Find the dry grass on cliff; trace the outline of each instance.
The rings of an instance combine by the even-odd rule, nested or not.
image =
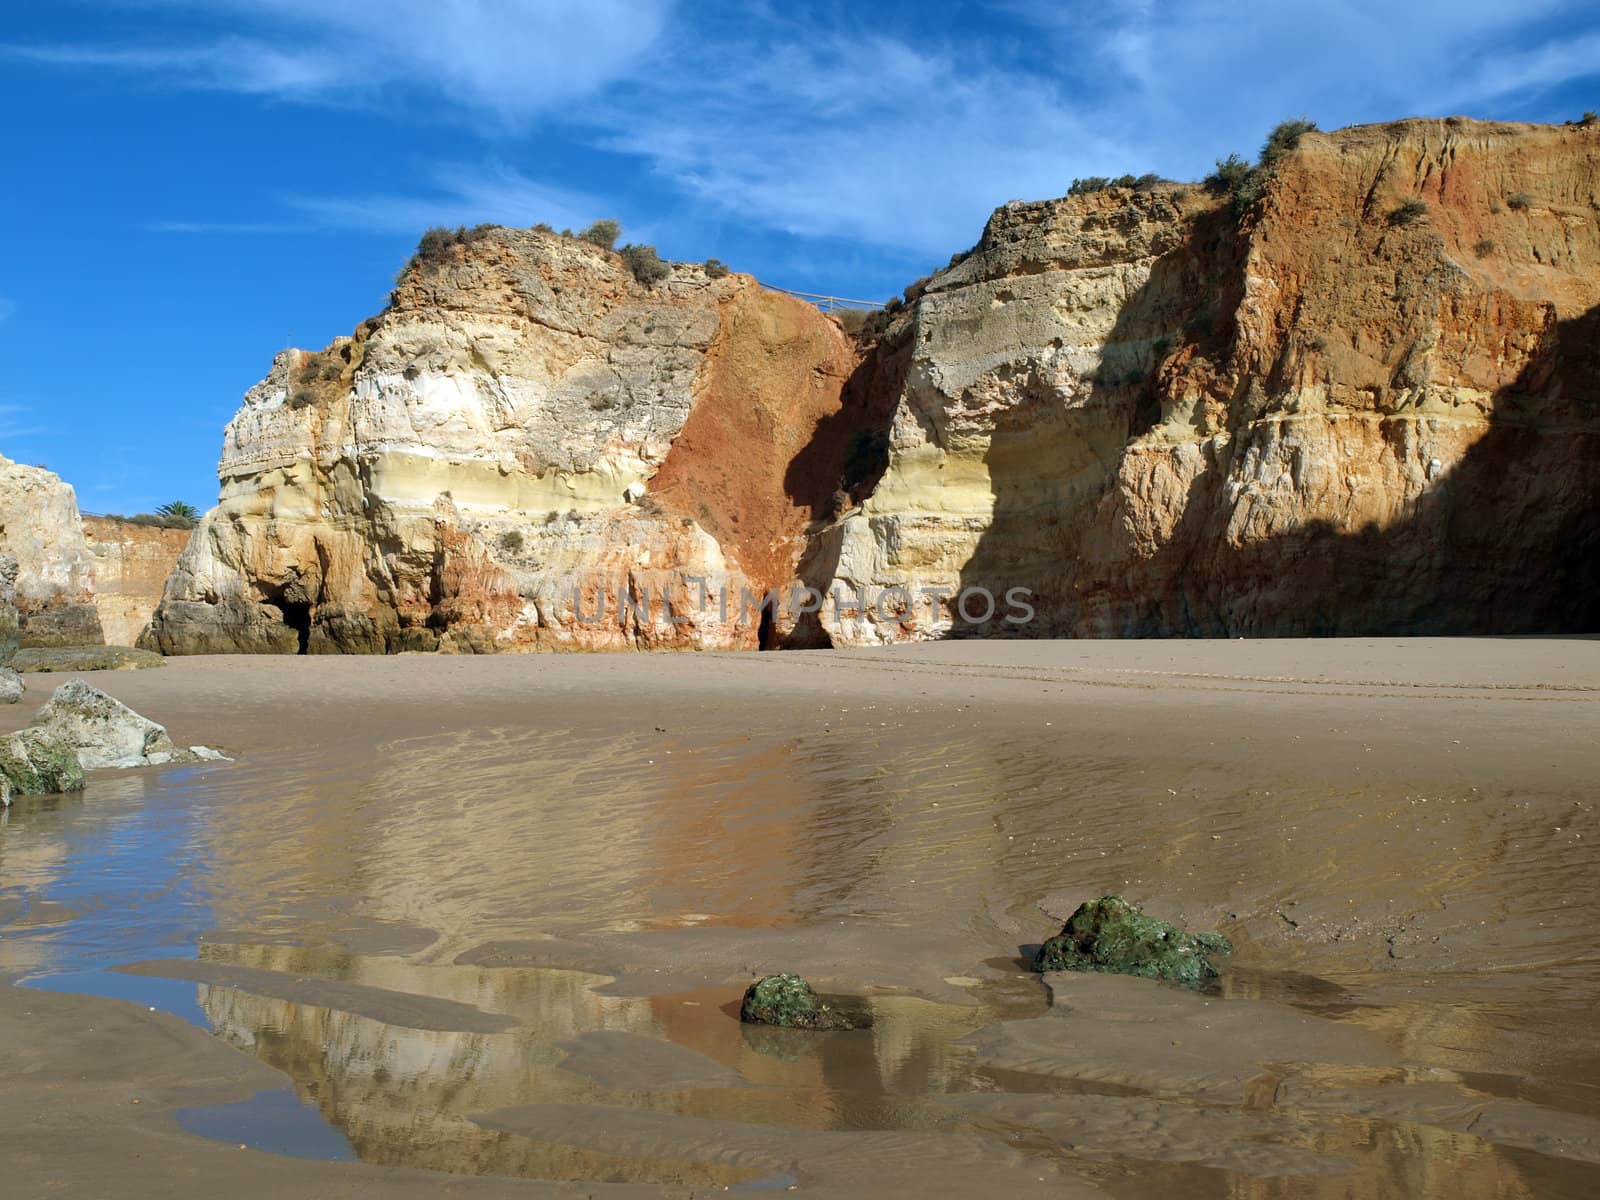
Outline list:
[[[365,332],[367,328],[365,324],[357,329],[357,337],[340,340],[323,351],[306,353],[291,371],[288,402],[291,408],[303,408],[324,403],[337,397],[351,386],[353,372],[364,356]]]

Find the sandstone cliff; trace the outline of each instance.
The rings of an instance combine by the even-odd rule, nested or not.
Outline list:
[[[949,635],[1106,636],[1535,632],[1597,629],[1600,467],[1600,128],[1486,124],[1451,118],[1307,134],[1241,211],[1196,185],[1118,188],[998,210],[974,250],[922,285],[868,348],[855,348],[823,314],[738,276],[716,279],[681,263],[655,288],[636,284],[617,256],[580,242],[524,231],[494,230],[405,271],[390,308],[320,354],[284,353],[228,427],[220,473],[224,490],[169,580],[146,643],[170,652],[570,649],[846,644]],[[810,615],[748,607],[739,598],[798,581],[839,598]],[[963,589],[993,593],[998,608],[952,603]]]
[[[828,606],[823,625],[837,644],[969,632],[1088,636],[1535,632],[1600,628],[1596,564],[1600,543],[1600,130],[1448,121],[1410,121],[1306,136],[1241,216],[1200,188],[1117,189],[997,211],[972,255],[932,280],[877,353],[896,402],[886,425],[887,469],[862,508],[816,537],[805,569],[809,582],[844,594],[905,585],[917,604]],[[920,587],[1032,590],[1035,620],[1020,626],[931,607]]]
[[[171,577],[144,644],[167,652],[334,652],[755,646],[760,632],[760,607],[740,605],[741,589],[759,591],[790,580],[811,519],[810,490],[786,494],[783,476],[820,421],[837,412],[854,351],[839,329],[808,304],[763,290],[746,276],[708,277],[701,267],[679,264],[654,287],[637,283],[618,256],[584,242],[530,231],[496,230],[406,269],[387,310],[320,354],[282,353],[227,428],[221,465],[222,499],[201,525]],[[830,493],[837,468],[817,476]]]
[[[74,489],[44,468],[22,465],[0,456],[0,553],[16,559],[15,602],[19,617],[22,646],[98,645],[103,639],[94,596],[93,560],[86,543]]]
[[[163,594],[165,583],[188,543],[191,531],[138,523],[113,517],[85,516],[83,520],[84,537],[93,562],[94,601],[106,645],[132,647],[145,630]]]

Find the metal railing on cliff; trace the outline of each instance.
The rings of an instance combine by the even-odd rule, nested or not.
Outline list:
[[[882,301],[870,301],[790,289],[768,284],[762,284],[766,289],[802,299],[817,306],[824,312],[832,312],[842,308],[867,311],[877,310],[883,307]]]

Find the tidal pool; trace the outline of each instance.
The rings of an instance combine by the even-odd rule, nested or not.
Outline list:
[[[1041,736],[1042,722],[930,721],[913,706],[862,701],[819,713],[802,736],[645,726],[619,736],[594,724],[410,723],[363,745],[302,744],[203,767],[95,776],[84,795],[21,804],[0,817],[0,974],[32,988],[104,995],[176,1014],[283,1073],[283,1087],[173,1114],[188,1133],[283,1154],[479,1175],[753,1189],[876,1190],[888,1182],[1021,1193],[1079,1188],[1115,1196],[1588,1195],[1600,1184],[1600,1060],[1593,1025],[1591,857],[1570,834],[1593,828],[1592,810],[1557,790],[1468,784],[1462,775],[1373,771],[1339,780],[1229,753],[1171,761],[1134,744]],[[1240,946],[1219,987],[1198,995],[1140,981],[1032,976],[1022,963],[1077,899],[1112,890],[1155,899],[1167,913],[1224,928]],[[872,1030],[822,1034],[744,1027],[735,1018],[742,980],[791,965],[863,998]],[[1512,913],[1517,888],[1540,899]]]

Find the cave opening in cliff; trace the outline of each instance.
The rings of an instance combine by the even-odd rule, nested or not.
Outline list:
[[[770,593],[761,607],[758,628],[758,649],[763,651],[779,649],[776,620],[777,612],[777,601]]]
[[[308,655],[312,618],[312,605],[308,602],[298,602],[280,599],[278,603],[283,615],[284,624],[295,631],[297,636],[297,655]]]

